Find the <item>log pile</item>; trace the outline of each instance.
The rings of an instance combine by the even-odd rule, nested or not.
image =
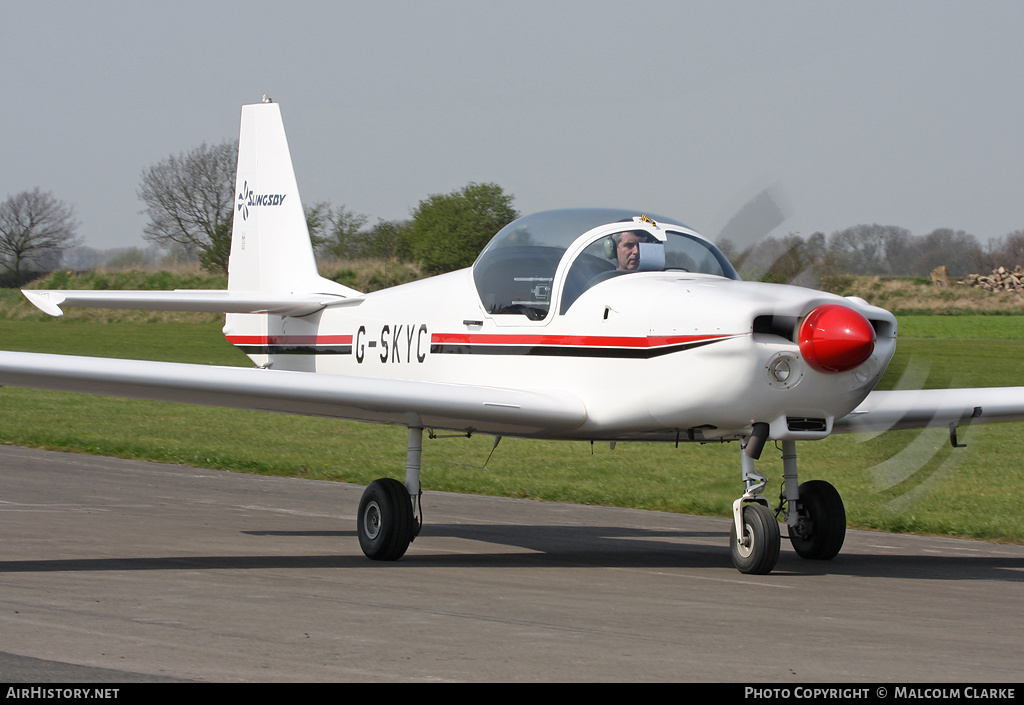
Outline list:
[[[1001,266],[992,271],[991,275],[970,274],[965,279],[957,282],[962,285],[981,288],[993,292],[1012,292],[1024,297],[1024,266],[1019,265],[1012,270]]]

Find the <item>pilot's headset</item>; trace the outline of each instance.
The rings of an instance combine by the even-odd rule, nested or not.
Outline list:
[[[606,237],[604,241],[604,256],[608,259],[613,260],[617,260],[616,253],[618,241],[621,237],[621,233],[616,233]]]

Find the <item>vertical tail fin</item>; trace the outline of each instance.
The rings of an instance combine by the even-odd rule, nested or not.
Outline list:
[[[318,272],[294,172],[279,106],[266,100],[262,103],[242,106],[236,184],[236,195],[229,268],[228,289],[234,291],[254,291],[270,293],[336,293],[349,296],[359,293],[321,277]]]

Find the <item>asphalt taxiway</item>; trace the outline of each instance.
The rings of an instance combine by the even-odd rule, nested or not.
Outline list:
[[[852,531],[839,558],[823,563],[800,560],[785,541],[777,570],[769,576],[743,576],[732,567],[727,550],[727,520],[643,511],[425,492],[426,525],[406,556],[396,563],[371,562],[361,554],[353,529],[361,486],[269,477],[1,446],[0,465],[0,682],[259,681],[443,681],[1018,682],[1021,676],[1024,546]]]

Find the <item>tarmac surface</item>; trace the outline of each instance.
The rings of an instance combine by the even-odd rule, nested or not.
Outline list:
[[[361,554],[355,534],[355,512],[362,489],[354,485],[268,477],[1,446],[0,468],[0,683],[198,681],[202,682],[697,681],[764,683],[831,682],[1021,682],[1024,671],[1024,546],[852,531],[840,556],[826,563],[800,560],[785,541],[777,570],[769,576],[743,576],[730,565],[727,520],[653,512],[425,492],[426,525],[406,556],[396,563],[371,562]]]

